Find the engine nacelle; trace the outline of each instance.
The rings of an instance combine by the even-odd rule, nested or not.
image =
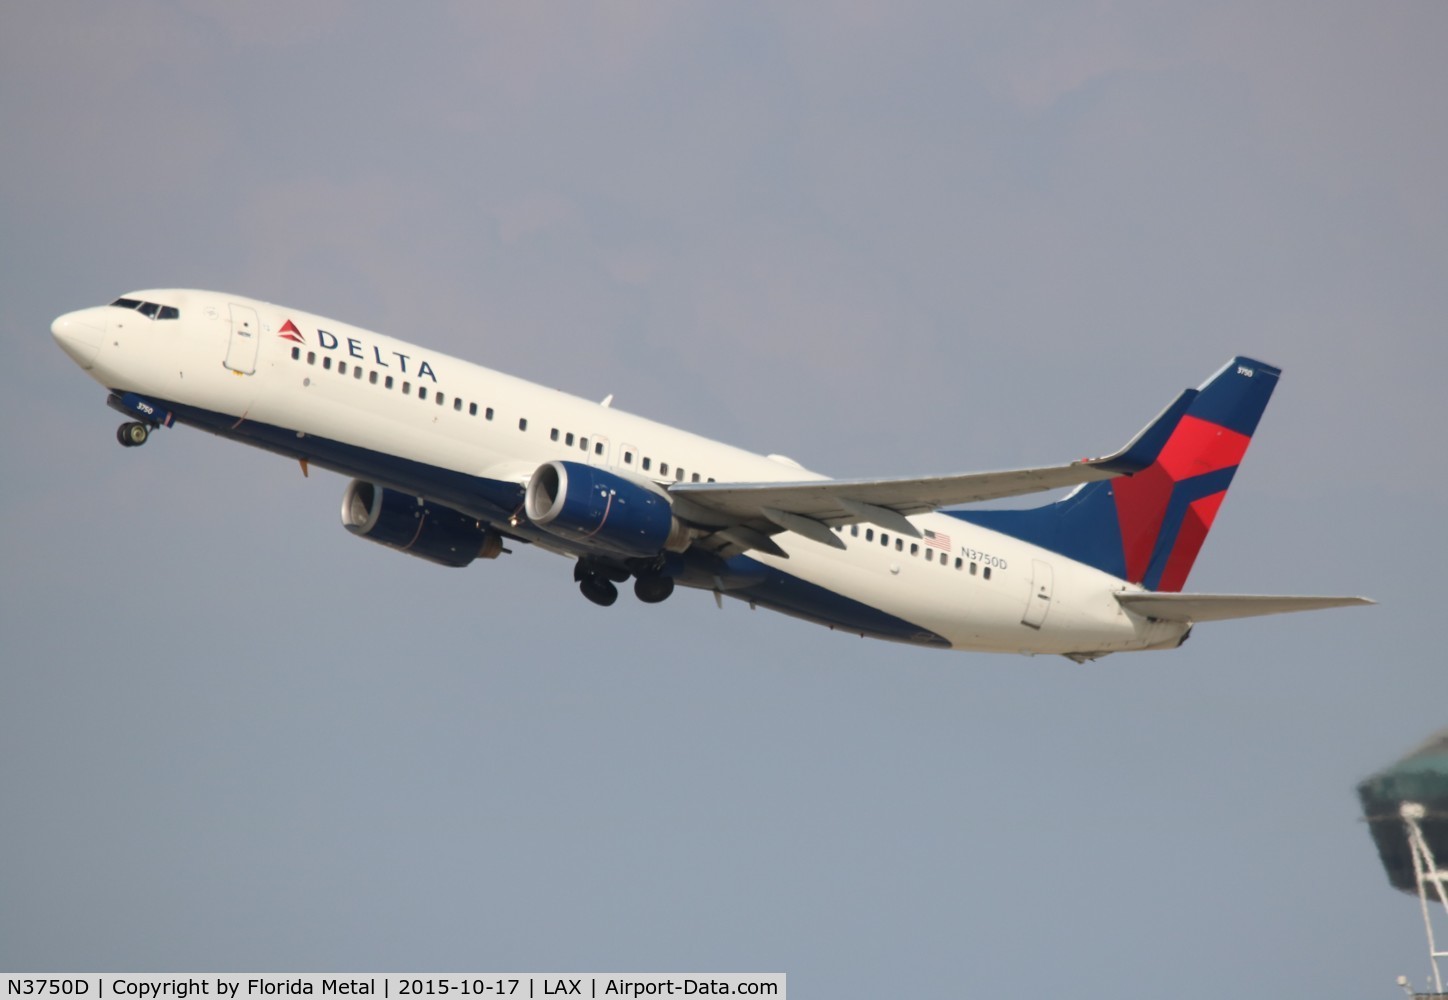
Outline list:
[[[425,501],[418,497],[361,480],[353,480],[346,489],[341,505],[341,520],[346,529],[356,535],[408,554],[450,567],[465,567],[477,558],[495,558],[502,550],[502,538],[471,517],[453,509]]]
[[[530,478],[525,495],[525,512],[531,522],[547,531],[600,552],[632,558],[650,558],[666,551],[683,552],[691,541],[689,530],[673,515],[669,498],[663,493],[593,466],[567,461],[551,461],[539,467]]]

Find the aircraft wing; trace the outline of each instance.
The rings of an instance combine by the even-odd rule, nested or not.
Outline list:
[[[1043,491],[1124,474],[1096,464],[1096,459],[1056,466],[1006,471],[898,479],[820,480],[796,482],[697,484],[676,484],[669,487],[670,497],[684,499],[712,513],[718,525],[759,519],[762,508],[773,508],[835,524],[863,519],[853,507],[860,504],[889,509],[901,515],[919,514],[943,507]]]
[[[1118,602],[1128,610],[1159,620],[1178,622],[1216,621],[1283,613],[1349,606],[1371,605],[1377,603],[1367,598],[1346,596],[1294,596],[1131,592],[1123,591],[1116,594]]]
[[[1134,473],[1151,465],[1197,392],[1188,389],[1124,447],[1105,457],[1059,465],[1003,471],[913,478],[732,483],[676,483],[667,488],[677,516],[702,527],[718,529],[741,550],[759,548],[777,555],[785,554],[767,536],[788,529],[837,548],[844,545],[829,529],[834,525],[866,521],[909,536],[919,537],[919,532],[905,517],[951,506],[1056,489]]]

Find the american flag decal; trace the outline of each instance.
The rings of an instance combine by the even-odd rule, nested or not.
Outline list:
[[[927,529],[923,531],[924,541],[926,545],[949,551],[951,548],[951,540],[949,535],[932,531]]]

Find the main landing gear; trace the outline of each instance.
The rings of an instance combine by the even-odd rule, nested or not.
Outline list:
[[[612,605],[617,601],[618,593],[616,586],[606,578],[594,576],[588,576],[579,582],[581,593],[590,601],[600,606],[607,607]]]
[[[616,602],[618,595],[616,584],[626,581],[630,575],[627,570],[620,567],[580,559],[574,566],[574,579],[579,583],[582,594],[593,603],[605,607],[610,606]]]
[[[606,607],[614,604],[618,597],[618,585],[627,581],[631,575],[630,571],[620,566],[580,559],[575,565],[574,576],[584,597],[598,605]],[[672,594],[675,586],[673,578],[656,572],[643,572],[638,575],[633,590],[640,601],[651,604],[664,601]]]
[[[641,602],[650,604],[659,603],[667,599],[674,591],[675,583],[672,577],[660,574],[646,574],[636,577],[634,588],[636,596]]]
[[[138,447],[146,443],[151,429],[145,424],[137,422],[128,422],[119,426],[116,433],[117,440],[123,447]]]

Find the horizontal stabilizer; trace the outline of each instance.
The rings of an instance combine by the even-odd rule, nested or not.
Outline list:
[[[1377,602],[1361,597],[1339,596],[1292,596],[1137,592],[1123,591],[1116,594],[1118,602],[1128,610],[1157,620],[1179,622],[1206,622],[1347,606],[1370,605]]]

